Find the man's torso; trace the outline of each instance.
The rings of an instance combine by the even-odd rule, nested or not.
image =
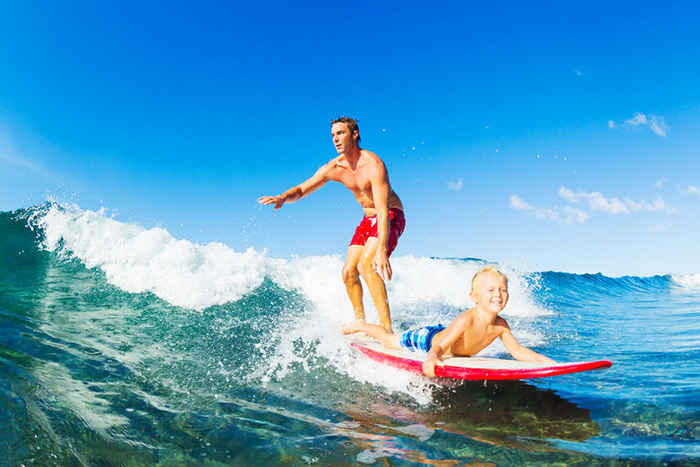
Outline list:
[[[371,217],[377,214],[374,199],[371,179],[386,179],[388,190],[389,209],[403,209],[401,201],[389,184],[386,169],[382,161],[376,154],[363,149],[357,161],[353,164],[342,154],[331,161],[328,175],[329,179],[344,184],[353,194],[358,202],[363,208],[367,216]]]

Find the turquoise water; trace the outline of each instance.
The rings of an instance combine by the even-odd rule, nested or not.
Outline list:
[[[686,464],[700,464],[700,281],[698,276],[612,277],[517,270],[501,265],[510,278],[511,301],[503,314],[522,343],[559,361],[610,359],[615,364],[607,370],[528,381],[500,382],[437,382],[382,366],[351,350],[337,326],[353,317],[339,277],[342,257],[315,257],[280,260],[255,251],[235,252],[221,244],[199,245],[173,238],[166,231],[117,222],[103,213],[49,205],[0,215],[0,428],[0,465],[30,465],[439,465]],[[484,263],[478,260],[416,258],[411,256],[392,259],[396,277],[388,286],[396,329],[449,320],[468,305],[467,287],[472,274]],[[503,356],[503,347],[493,344],[484,355]]]

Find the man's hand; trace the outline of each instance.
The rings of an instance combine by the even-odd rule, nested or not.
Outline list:
[[[372,264],[373,269],[379,274],[382,279],[386,281],[391,280],[392,276],[392,269],[386,254],[379,251],[378,250],[373,259]]]
[[[268,205],[275,204],[275,210],[280,209],[284,204],[286,200],[284,196],[278,195],[280,196],[264,196],[259,198],[259,203],[264,205]]]

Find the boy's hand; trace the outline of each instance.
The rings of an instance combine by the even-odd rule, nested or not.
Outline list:
[[[435,368],[437,361],[437,359],[431,358],[427,358],[424,362],[422,366],[422,369],[425,374],[430,377],[435,377]]]

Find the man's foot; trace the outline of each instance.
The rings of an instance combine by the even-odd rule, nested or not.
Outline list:
[[[362,331],[362,327],[365,323],[365,319],[358,319],[341,325],[341,332],[346,335]]]

